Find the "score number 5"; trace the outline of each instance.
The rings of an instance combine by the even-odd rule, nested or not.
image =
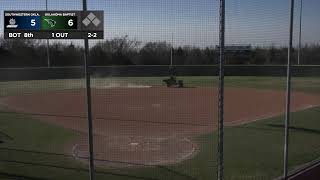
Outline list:
[[[31,26],[34,26],[32,27],[36,26],[36,20],[35,19],[31,19]]]

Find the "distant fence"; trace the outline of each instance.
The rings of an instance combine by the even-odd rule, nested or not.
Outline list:
[[[30,80],[62,79],[75,79],[84,77],[84,68],[79,66],[80,67],[72,67],[30,68],[4,68],[0,69],[0,81]],[[92,77],[136,77],[169,76],[169,66],[106,66],[104,67],[90,67]],[[230,65],[225,67],[225,74],[228,76],[286,76],[286,66],[278,65],[280,66],[270,65],[251,65],[247,66],[241,65]],[[218,75],[219,70],[218,66],[212,65],[199,65],[197,66],[175,66],[177,75],[180,76],[214,76]],[[293,71],[292,69],[293,76],[320,76],[320,66],[293,66]]]

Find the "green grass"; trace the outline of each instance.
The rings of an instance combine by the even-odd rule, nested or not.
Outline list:
[[[59,90],[70,89],[77,89],[85,87],[85,83],[84,79],[66,79],[62,80],[44,80],[22,81],[0,82],[0,96],[5,96],[38,92],[43,92]],[[286,77],[263,77],[245,76],[241,77],[231,76],[227,76],[225,79],[225,83],[226,87],[242,87],[264,89],[270,89],[283,90],[285,89],[286,81]],[[112,77],[108,78],[92,78],[92,87],[98,87],[109,86],[110,84],[117,85],[135,84],[142,85],[146,85],[155,86],[164,85],[162,81],[165,77]],[[316,77],[294,77],[292,80],[292,88],[296,91],[300,91],[310,93],[320,93],[320,78]],[[218,78],[216,77],[203,76],[191,77],[177,77],[185,81],[186,86],[218,86]]]
[[[57,126],[50,125],[26,115],[8,114],[3,109],[0,115],[0,139],[5,139],[5,142],[0,144],[0,180],[15,176],[21,179],[43,178],[47,179],[70,180],[74,179],[79,180],[88,178],[87,165],[74,160],[70,157],[56,154],[64,153],[63,147],[65,142],[78,136],[75,133]],[[225,135],[225,163],[226,179],[269,179],[281,175],[282,169],[283,147],[283,116],[244,125],[226,128]],[[194,179],[203,180],[215,179],[216,171],[216,157],[217,141],[216,132],[195,138],[202,150],[194,158],[173,166],[143,168],[135,169],[131,168],[116,170],[98,168],[97,179],[125,180],[130,179],[157,180],[167,179],[182,180]],[[313,108],[304,111],[292,113],[290,136],[289,164],[291,169],[297,166],[320,157],[320,108]],[[43,92],[67,89],[76,89],[84,87],[84,80],[72,80],[27,81],[13,82],[0,82],[1,96],[38,92]],[[285,78],[263,77],[226,77],[226,87],[244,87],[264,89],[284,89]],[[93,79],[92,85],[101,86],[110,83],[135,83],[143,85],[160,85],[163,78],[121,78]],[[320,93],[320,78],[293,78],[293,85],[295,90],[310,93]],[[189,86],[215,86],[218,80],[214,77],[182,77]],[[33,152],[11,150],[15,149],[48,152],[52,154],[44,154]]]
[[[237,127],[227,128],[226,133],[226,171],[228,179],[233,179],[230,177],[249,177],[251,176],[260,177],[264,179],[270,179],[280,175],[282,171],[284,134],[284,126],[283,124],[284,116],[273,118]],[[320,136],[320,108],[314,108],[299,112],[291,113],[292,117],[291,121],[290,130],[289,159],[289,165],[291,169],[297,166],[311,161],[320,157],[320,144],[319,140]]]
[[[286,86],[286,77],[264,77],[244,76],[240,77],[234,76],[226,76],[225,79],[225,87],[242,87],[251,88],[277,90],[285,90]],[[292,80],[292,87],[294,91],[300,91],[310,93],[320,93],[320,77],[293,77]],[[194,86],[218,86],[218,77],[181,77],[185,81],[187,85]]]
[[[0,178],[5,173],[15,175],[37,178],[60,179],[85,179],[88,177],[87,168],[85,164],[75,161],[72,158],[54,154],[46,154],[8,150],[3,148],[8,148],[58,153],[63,153],[63,145],[66,141],[76,137],[76,135],[62,128],[46,124],[32,118],[15,114],[0,113],[0,131],[8,135],[14,139],[6,141],[0,145]],[[240,126],[226,128],[225,137],[225,161],[226,179],[251,179],[248,177],[254,177],[258,179],[269,179],[281,175],[283,144],[283,117],[278,117]],[[190,179],[208,180],[214,179],[215,173],[216,159],[215,155],[216,149],[216,133],[212,133],[194,139],[200,146],[201,151],[194,158],[174,166],[147,168],[114,170],[98,169],[99,173],[97,175],[98,179],[104,179],[109,178],[117,180],[134,179],[175,179],[179,180]],[[289,164],[291,168],[313,160],[320,156],[320,123],[319,119],[320,115],[320,108],[315,108],[304,111],[292,113],[293,118],[291,128]]]
[[[4,176],[6,177],[12,177],[16,175],[26,176],[25,179],[32,178],[67,179],[72,177],[69,170],[65,170],[62,168],[56,168],[50,167],[47,165],[61,167],[68,166],[74,168],[85,168],[82,164],[76,162],[70,157],[66,157],[62,155],[56,155],[64,153],[64,144],[69,140],[76,137],[76,134],[70,131],[51,124],[49,125],[25,115],[21,115],[13,113],[6,113],[2,111],[0,113],[0,133],[10,136],[4,140],[4,143],[0,144],[0,178]],[[87,176],[87,173],[81,173],[80,171],[79,176],[83,177]],[[37,151],[42,152],[49,152],[46,154],[38,153]]]
[[[65,79],[63,80],[42,80],[22,81],[18,81],[0,82],[0,89],[1,89],[0,93],[0,97],[2,96],[6,96],[24,94],[39,92],[44,92],[60,90],[71,89],[77,89],[85,87],[85,83],[84,80],[80,79]]]

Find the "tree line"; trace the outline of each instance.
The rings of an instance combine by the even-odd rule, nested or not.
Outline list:
[[[95,66],[122,65],[166,65],[170,64],[171,52],[173,57],[173,65],[213,65],[218,63],[219,55],[219,47],[210,47],[202,48],[191,46],[184,46],[171,48],[172,44],[165,42],[149,42],[142,44],[140,41],[129,39],[127,35],[109,40],[99,41],[90,47],[89,59],[90,65]],[[7,40],[0,38],[0,67],[40,67],[47,66],[47,47],[44,40]],[[261,65],[266,64],[276,64],[274,65],[286,64],[287,60],[287,55],[288,49],[284,47],[268,46],[270,47],[253,47],[247,51],[240,51],[232,52],[226,51],[226,64],[257,64]],[[83,47],[70,43],[63,43],[59,41],[50,42],[49,48],[50,66],[78,66],[83,65]],[[312,45],[304,45],[301,50],[301,64],[320,64],[320,44],[314,44]],[[293,50],[293,64],[297,64],[297,49]]]

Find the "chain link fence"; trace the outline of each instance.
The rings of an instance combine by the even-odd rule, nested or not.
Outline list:
[[[83,40],[14,40],[3,39],[3,12],[9,10],[43,10],[54,11],[83,10],[83,0],[12,0],[3,2],[0,6],[0,100],[0,179],[111,179],[115,180],[140,179],[156,180],[169,179],[179,180],[244,179],[282,179],[284,167],[286,84],[290,19],[290,1],[248,1],[230,0],[225,1],[225,44],[221,47],[220,4],[224,1],[208,0],[193,1],[189,0],[87,0],[87,10],[104,10],[104,40],[89,40],[87,50]],[[319,157],[319,113],[320,97],[319,34],[317,1],[305,1],[295,0],[294,11],[292,65],[292,82],[290,111],[288,164],[289,176],[310,163],[315,164]],[[221,48],[224,56],[224,116],[218,106],[222,99],[219,93],[219,60]],[[224,155],[222,159],[218,137],[222,138],[223,131]],[[224,118],[224,127],[218,131],[220,117]],[[90,157],[95,165],[90,167]],[[90,143],[93,147],[90,156]]]

